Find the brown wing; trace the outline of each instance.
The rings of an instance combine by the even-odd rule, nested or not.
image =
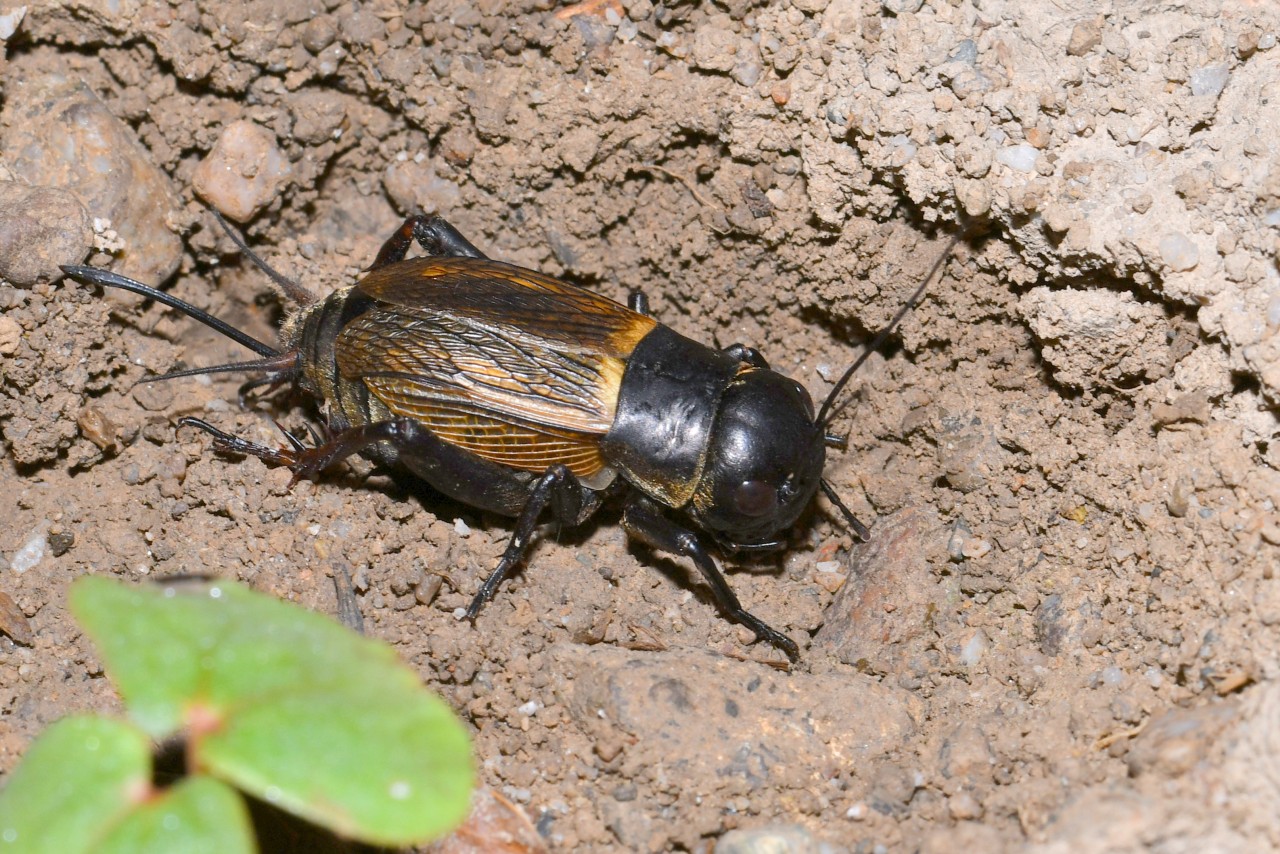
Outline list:
[[[496,262],[434,258],[409,261],[371,272],[356,289],[374,300],[374,307],[346,323],[335,342],[338,365],[344,377],[361,380],[392,413],[420,420],[440,436],[485,458],[519,469],[538,472],[560,462],[583,478],[603,469],[598,440],[611,427],[626,357],[655,322],[598,295],[539,274]]]
[[[495,261],[464,258],[416,258],[367,273],[356,290],[380,303],[408,308],[427,308],[484,325],[522,330],[525,335],[623,358],[629,355],[636,343],[656,325],[654,321],[596,293],[534,271]]]

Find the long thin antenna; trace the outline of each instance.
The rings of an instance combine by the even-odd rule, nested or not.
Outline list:
[[[263,359],[179,370],[156,376],[146,377],[138,381],[138,385],[186,377],[236,372],[264,372],[271,375],[266,382],[278,382],[281,378],[295,376],[300,372],[298,351],[289,351],[276,356]]]
[[[243,255],[268,276],[281,290],[286,298],[300,306],[310,305],[318,300],[317,296],[299,283],[278,272],[255,253],[225,219],[215,209],[209,208],[211,213]]]
[[[98,268],[78,265],[64,265],[60,267],[66,275],[87,283],[126,290],[161,303],[177,310],[265,357],[276,357],[281,355],[279,350],[264,343],[219,319],[174,296],[118,274]]]
[[[832,414],[832,404],[861,365],[880,347],[901,321],[914,307],[935,275],[949,257],[956,244],[963,238],[966,232],[961,232],[952,237],[946,248],[932,266],[920,285],[887,325],[876,336],[872,342],[841,376],[825,399],[817,417],[817,423],[825,427],[828,423],[828,414]]]
[[[869,540],[870,532],[868,528],[856,518],[845,505],[836,492],[825,479],[821,479],[819,484],[827,498],[840,510],[846,521],[861,541],[865,542]]]

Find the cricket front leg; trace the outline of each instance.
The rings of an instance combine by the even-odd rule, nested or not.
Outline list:
[[[659,551],[677,556],[690,558],[710,586],[717,602],[726,615],[754,632],[757,641],[765,641],[784,652],[792,662],[798,660],[799,650],[794,641],[745,610],[711,557],[694,532],[678,525],[665,516],[660,508],[647,498],[640,497],[633,500],[625,509],[622,524],[631,537]]]

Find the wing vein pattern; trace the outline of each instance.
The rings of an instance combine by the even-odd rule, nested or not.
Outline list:
[[[444,439],[495,462],[535,473],[561,462],[582,478],[604,469],[598,444],[613,422],[625,360],[637,342],[655,326],[654,321],[590,291],[507,264],[470,259],[423,258],[371,271],[356,289],[372,306],[342,326],[335,348],[339,371],[348,379],[359,379],[393,415],[418,419]]]

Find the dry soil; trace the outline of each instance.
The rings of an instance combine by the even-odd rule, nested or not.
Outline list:
[[[696,3],[602,0],[581,3],[70,0],[1,13],[0,180],[0,593],[1,779],[41,729],[65,713],[119,705],[92,647],[66,612],[67,583],[88,572],[138,581],[188,572],[225,576],[325,613],[337,611],[334,579],[352,578],[366,633],[389,641],[473,726],[482,783],[525,811],[551,850],[884,851],[1258,850],[1280,846],[1280,441],[1280,279],[1274,262],[1280,215],[1280,12],[1273,3],[840,0]],[[360,462],[289,490],[289,472],[215,454],[204,436],[175,426],[187,414],[260,441],[278,441],[270,417],[298,427],[315,413],[283,392],[239,409],[234,377],[135,385],[159,371],[248,357],[243,349],[157,305],[56,280],[58,263],[92,262],[158,285],[269,340],[282,305],[270,284],[217,229],[207,204],[235,219],[268,262],[320,292],[352,281],[408,212],[441,212],[486,252],[619,297],[641,288],[664,323],[710,344],[750,343],[821,399],[869,335],[885,325],[957,234],[964,232],[924,300],[860,372],[836,426],[849,447],[830,453],[826,475],[873,534],[858,544],[824,499],[801,521],[783,558],[733,567],[729,579],[749,608],[802,644],[796,667],[721,617],[691,568],[628,545],[614,507],[578,531],[546,529],[529,563],[472,626],[454,618],[503,549],[510,523],[401,488]]]

